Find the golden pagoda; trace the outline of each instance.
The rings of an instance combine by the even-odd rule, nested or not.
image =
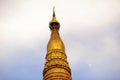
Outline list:
[[[53,7],[53,17],[49,24],[49,27],[51,31],[51,36],[47,46],[47,52],[45,60],[46,58],[46,60],[43,72],[43,80],[72,80],[71,75],[71,70],[69,66],[69,63],[67,61],[67,57],[65,51],[65,47],[63,42],[60,37],[59,32],[60,24],[57,20],[55,15],[55,11]]]

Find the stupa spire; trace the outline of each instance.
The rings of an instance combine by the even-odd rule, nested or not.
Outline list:
[[[69,66],[69,63],[67,61],[67,57],[65,51],[65,47],[63,42],[58,31],[58,30],[60,26],[60,25],[56,18],[55,13],[55,9],[53,6],[53,15],[52,19],[49,24],[49,26],[51,30],[51,36],[49,42],[48,40],[47,51],[46,58],[45,58],[46,60],[43,72],[43,80],[72,80],[71,75],[71,70]]]

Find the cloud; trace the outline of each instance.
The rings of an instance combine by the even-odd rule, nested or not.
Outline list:
[[[77,72],[79,73],[75,72],[74,73],[84,74],[85,73],[80,71],[84,71],[85,68],[89,73],[87,76],[87,71],[84,76],[90,79],[91,76],[92,78],[92,80],[94,80],[95,77],[99,79],[99,78],[107,78],[107,79],[111,77],[111,79],[109,80],[118,79],[119,79],[118,75],[117,78],[112,75],[115,74],[120,74],[120,65],[119,63],[120,59],[119,55],[120,49],[120,45],[119,41],[120,41],[119,37],[120,31],[119,26],[112,26],[94,33],[83,32],[73,33],[65,35],[66,36],[65,40],[68,40],[66,45],[67,49],[68,61],[69,61],[71,66],[74,72],[75,71],[79,71]],[[71,35],[71,37],[69,36],[68,38],[68,35]],[[86,67],[81,67],[84,65]],[[70,42],[71,44],[67,43]],[[80,33],[80,35],[77,34]],[[79,79],[81,79],[80,76]],[[87,66],[87,70],[86,68]],[[85,77],[84,79],[86,79]],[[104,80],[106,79],[102,79]]]

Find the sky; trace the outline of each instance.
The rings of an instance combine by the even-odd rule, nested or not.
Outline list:
[[[44,67],[47,44],[50,38],[49,22],[52,18],[53,5],[55,9],[57,19],[61,25],[59,32],[63,41],[64,42],[68,61],[72,72],[72,79],[75,80],[120,80],[120,4],[120,0],[0,0],[0,80],[42,80],[43,76],[42,77],[42,72]]]

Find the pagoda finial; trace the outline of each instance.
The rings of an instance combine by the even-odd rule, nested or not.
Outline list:
[[[49,26],[51,30],[54,28],[59,29],[60,25],[60,24],[57,20],[55,14],[55,6],[53,6],[53,16],[51,22],[50,20]]]
[[[55,17],[55,6],[53,6],[53,17]]]

